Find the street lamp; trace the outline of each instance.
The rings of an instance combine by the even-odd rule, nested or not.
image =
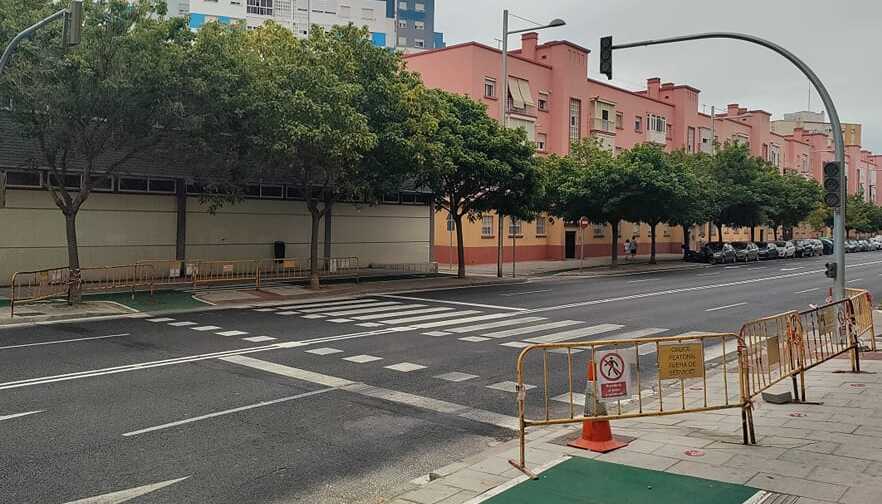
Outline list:
[[[509,91],[508,82],[508,66],[507,62],[508,42],[508,36],[514,34],[563,26],[567,23],[559,18],[552,19],[547,25],[541,25],[529,20],[525,21],[532,22],[537,26],[523,29],[513,30],[508,30],[509,14],[509,9],[504,9],[503,14],[502,41],[501,66],[501,77],[503,84],[502,89],[503,93],[500,99],[500,121],[504,129],[507,127],[508,109],[508,95]],[[498,246],[497,269],[497,277],[502,277],[503,247],[503,233],[504,229],[503,216],[500,212],[498,215]],[[515,248],[516,233],[513,233],[512,240],[513,240],[512,277],[515,277]],[[526,20],[515,15],[514,16]]]

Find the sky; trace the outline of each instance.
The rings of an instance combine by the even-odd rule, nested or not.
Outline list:
[[[512,14],[544,24],[555,18],[565,19],[567,26],[540,31],[540,41],[568,40],[592,50],[589,60],[589,76],[606,80],[599,72],[599,38],[611,34],[615,44],[711,31],[737,31],[768,39],[795,53],[815,71],[830,92],[842,121],[863,123],[863,147],[882,154],[882,101],[880,95],[882,68],[879,52],[882,41],[882,2],[875,0],[653,0],[436,0],[435,31],[443,31],[448,45],[474,40],[496,47],[501,36],[502,12],[507,8]],[[614,84],[631,90],[644,89],[647,78],[657,76],[664,82],[687,84],[700,89],[699,106],[723,108],[729,103],[738,103],[747,108],[768,110],[776,118],[787,112],[824,109],[816,92],[810,92],[809,82],[791,63],[766,48],[735,40],[706,40],[615,51],[613,57]],[[509,29],[528,28],[530,23],[512,17]],[[509,45],[512,49],[520,47],[520,35],[511,35]]]

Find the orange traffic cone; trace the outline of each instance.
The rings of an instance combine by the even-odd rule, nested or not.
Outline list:
[[[608,420],[594,421],[587,419],[583,421],[581,437],[568,443],[568,446],[603,453],[605,453],[628,445],[630,441],[623,438],[617,437],[612,434],[610,422]],[[589,362],[587,372],[587,377],[585,413],[587,416],[589,405],[589,392],[593,392],[594,371],[593,362]]]

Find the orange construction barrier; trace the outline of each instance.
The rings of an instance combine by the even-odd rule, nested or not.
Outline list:
[[[568,443],[568,446],[603,453],[609,452],[622,447],[629,445],[630,441],[623,438],[614,436],[612,432],[609,420],[603,420],[597,421],[586,419],[582,421],[582,432],[580,437]],[[593,387],[592,383],[595,379],[594,367],[593,362],[589,362],[587,368],[587,378],[585,411],[585,415],[588,416],[589,401],[589,397],[594,401]],[[607,414],[604,410],[602,414]]]

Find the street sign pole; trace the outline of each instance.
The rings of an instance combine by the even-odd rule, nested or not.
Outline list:
[[[580,251],[580,266],[579,268],[580,272],[583,270],[584,258],[585,230],[589,224],[587,217],[582,217],[579,221],[580,231],[581,236]]]
[[[824,84],[807,64],[785,48],[767,40],[750,35],[732,32],[711,32],[682,36],[614,45],[609,41],[607,48],[610,53],[614,50],[707,39],[731,39],[749,42],[765,47],[781,55],[797,67],[810,81],[820,96],[830,120],[836,159],[840,164],[840,191],[841,205],[833,211],[834,223],[834,253],[837,273],[834,282],[834,299],[839,300],[845,299],[845,241],[846,237],[845,228],[846,203],[847,197],[844,143],[841,124],[836,108]],[[610,56],[609,75],[612,73]]]

